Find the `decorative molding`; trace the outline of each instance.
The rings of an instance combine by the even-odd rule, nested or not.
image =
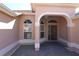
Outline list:
[[[4,55],[5,56],[11,56],[14,52],[15,54],[15,51],[22,45],[18,44],[13,48],[12,48],[9,52]]]
[[[67,27],[75,27],[75,24],[73,23],[69,24],[71,25],[67,25]]]
[[[57,41],[64,43],[68,44],[67,43],[69,42],[61,38]]]
[[[40,21],[41,17],[43,17],[45,15],[59,15],[64,17],[65,19],[66,17],[67,22],[67,26],[70,27],[72,27],[73,26],[71,17],[66,13],[60,12],[46,12],[42,13],[38,18],[38,21]]]
[[[48,40],[45,39],[47,38],[41,38],[40,41],[40,43],[42,43]]]
[[[66,13],[60,12],[45,12],[41,14],[38,19],[40,20],[41,17],[45,15],[60,15],[66,17],[67,17],[67,21],[71,20],[72,20],[70,16]],[[69,19],[70,20],[68,20],[68,19]]]
[[[69,42],[63,39],[60,39],[57,41],[65,43],[69,46],[67,47],[75,48],[79,49],[79,44],[71,42]]]
[[[27,45],[31,45],[35,44],[35,41],[32,39],[21,39],[23,40],[19,40],[19,44]],[[46,42],[44,41],[48,41],[44,38],[43,38],[39,40],[40,42],[41,43]]]
[[[26,45],[33,45],[34,44],[34,40],[30,39],[21,39],[23,40],[19,40],[19,44]]]
[[[0,56],[2,56],[6,54],[7,53],[18,44],[18,40],[17,42],[15,42],[12,44],[6,47],[1,50],[0,51]]]
[[[68,44],[69,47],[73,47],[79,49],[79,44],[75,43],[71,43],[73,42],[69,43]]]

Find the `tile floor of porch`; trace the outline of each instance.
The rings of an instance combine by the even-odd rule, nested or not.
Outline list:
[[[41,46],[40,51],[36,52],[34,49],[34,46],[32,45],[22,45],[11,55],[14,56],[79,56],[79,54],[76,53],[68,50],[65,48],[67,47],[58,42],[44,42],[46,43],[42,43]]]

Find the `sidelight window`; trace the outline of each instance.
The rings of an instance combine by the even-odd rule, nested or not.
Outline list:
[[[44,25],[43,21],[41,21],[40,30],[40,38],[44,38]]]

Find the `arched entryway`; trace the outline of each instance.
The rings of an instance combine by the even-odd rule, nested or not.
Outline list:
[[[56,16],[48,15],[44,15],[40,20],[40,40],[45,41],[50,41],[50,42],[54,41],[63,40],[67,41],[68,39],[68,33],[67,26],[67,22],[65,18],[61,16]]]
[[[58,27],[57,23],[58,24],[57,21],[58,20],[53,19],[56,17],[52,18],[51,17],[51,16],[46,15],[44,16],[40,19],[40,41],[49,41],[47,40],[52,41],[57,40],[57,25]],[[51,18],[51,19],[50,20],[50,18]]]
[[[44,15],[40,20],[40,37],[41,35],[40,40],[41,40],[45,41],[43,40],[47,41],[51,41],[50,42],[54,41],[63,40],[67,41],[68,39],[68,33],[67,26],[67,22],[65,18],[61,16],[56,16],[48,15]],[[42,23],[42,24],[41,25],[41,23]],[[43,38],[44,39],[42,39],[42,38]],[[41,42],[40,41],[40,43],[41,43]]]
[[[65,42],[68,41],[70,39],[70,36],[69,35],[72,33],[70,32],[70,27],[72,27],[73,26],[71,18],[67,14],[64,13],[51,13],[50,12],[49,13],[47,12],[47,13],[44,13],[39,16],[36,22],[35,22],[35,26],[36,27],[35,30],[36,31],[35,34],[38,33],[38,35],[35,35],[35,48],[36,50],[39,50],[40,47],[40,41],[41,41],[41,38],[40,37],[41,35],[40,35],[41,33],[40,33],[40,29],[42,28],[40,27],[41,25],[40,24],[41,21],[44,21],[46,23],[44,24],[45,25],[44,28],[45,30],[44,30],[44,33],[43,36],[44,36],[43,41],[46,41],[47,40],[48,41],[49,40],[48,37],[49,35],[47,35],[51,33],[51,36],[53,35],[53,38],[56,38],[54,40],[56,39],[56,40],[63,41]],[[53,34],[51,32],[50,33],[48,33],[49,31],[50,30],[49,27],[51,28],[51,30],[53,30],[52,32],[57,32]],[[52,26],[49,25],[47,25],[51,23],[52,24]],[[51,20],[49,21],[49,18],[51,18]],[[46,22],[46,21],[48,21]],[[52,23],[51,22],[52,21]],[[55,30],[55,31],[54,30]],[[54,37],[55,36],[55,37]],[[53,40],[53,39],[52,40]]]

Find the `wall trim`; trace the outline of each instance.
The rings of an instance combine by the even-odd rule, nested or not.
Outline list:
[[[31,45],[35,44],[35,41],[32,39],[21,39],[23,40],[19,40],[19,44],[27,45]],[[39,40],[40,42],[41,43],[46,42],[44,41],[48,41],[44,38],[43,38]]]
[[[34,44],[34,40],[30,39],[21,39],[20,41],[19,39],[19,44],[24,45],[33,45]]]
[[[69,48],[70,47],[79,49],[79,44],[75,43],[68,43]]]
[[[6,54],[7,53],[19,43],[17,42],[19,41],[15,42],[2,49],[0,51],[0,56],[2,56]]]
[[[69,46],[67,47],[79,49],[79,44],[71,42],[69,42],[63,39],[59,39],[58,41],[64,43],[65,43]]]
[[[5,56],[11,56],[14,52],[15,54],[15,51],[22,45],[18,44],[16,46],[12,48],[9,52],[4,55]]]
[[[57,41],[68,44],[68,41],[61,38]]]
[[[73,27],[72,20],[70,16],[66,13],[62,12],[45,12],[39,15],[41,16],[38,17],[38,21],[40,21],[41,17],[43,17],[45,15],[59,15],[64,17],[65,18],[66,18],[68,28],[69,27]]]

